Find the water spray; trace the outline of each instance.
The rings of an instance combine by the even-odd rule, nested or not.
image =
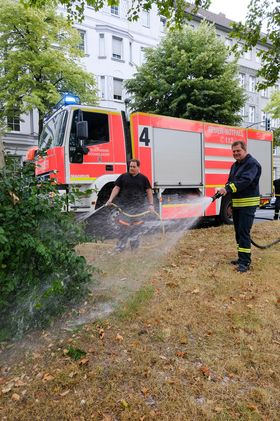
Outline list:
[[[150,210],[146,211],[136,214],[131,214],[127,213],[120,208],[120,207],[113,203],[109,203],[111,204],[109,206],[106,202],[105,204],[98,208],[77,217],[78,222],[79,221],[84,221],[103,209],[103,208],[108,207],[112,207],[116,208],[119,212],[126,216],[130,218],[137,218],[145,216],[149,214],[153,214],[157,216],[157,217],[160,221],[162,226],[162,233],[165,234],[165,230],[164,227],[163,222],[159,214],[154,210]]]
[[[108,205],[106,204],[105,204],[100,207],[89,212],[88,212],[85,214],[77,216],[77,220],[79,221],[83,221],[87,219],[101,210]]]
[[[217,192],[211,197],[212,201],[213,202],[223,196],[220,192]]]

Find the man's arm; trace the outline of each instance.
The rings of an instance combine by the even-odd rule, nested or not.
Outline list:
[[[110,196],[106,204],[107,205],[109,206],[117,196],[118,195],[120,191],[120,187],[119,186],[115,186],[112,191]]]
[[[153,199],[153,192],[151,188],[148,188],[146,191],[149,205],[149,208],[152,207],[150,208],[154,208]]]

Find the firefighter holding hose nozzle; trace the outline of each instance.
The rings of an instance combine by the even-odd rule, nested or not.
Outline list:
[[[247,152],[247,148],[245,142],[241,141],[237,141],[232,144],[232,152],[233,156],[236,161],[231,167],[227,183],[224,188],[221,188],[216,192],[224,197],[227,193],[231,195],[232,209],[233,220],[238,251],[238,259],[230,262],[236,266],[237,271],[241,273],[247,272],[250,268],[251,260],[251,242],[250,233],[253,223],[256,209],[260,202],[259,181],[261,174],[261,164]]]
[[[136,159],[132,159],[129,163],[129,172],[120,175],[117,179],[109,199],[106,204],[109,206],[113,203],[114,199],[118,197],[118,202],[121,209],[126,212],[120,214],[118,218],[119,229],[119,236],[115,251],[118,252],[122,252],[126,247],[128,240],[129,240],[131,249],[137,249],[139,246],[141,232],[141,228],[144,222],[141,216],[136,217],[147,210],[147,200],[148,202],[148,211],[154,211],[153,200],[153,192],[149,181],[147,177],[140,173],[140,161]]]

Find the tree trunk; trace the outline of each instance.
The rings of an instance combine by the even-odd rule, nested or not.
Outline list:
[[[0,171],[5,167],[4,152],[4,146],[3,141],[0,137]]]

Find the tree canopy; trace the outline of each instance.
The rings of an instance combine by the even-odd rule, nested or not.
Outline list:
[[[257,75],[264,79],[258,83],[259,89],[274,85],[279,78],[280,74],[280,13],[279,0],[251,0],[249,5],[245,23],[237,23],[233,25],[233,29],[232,36],[241,39],[244,43],[244,49],[248,50],[260,43],[264,45],[264,49],[259,49],[258,54],[261,58],[262,62],[262,66]]]
[[[280,91],[275,91],[277,92],[274,92],[269,102],[265,108],[265,111],[269,113],[273,119],[279,119],[280,117]],[[279,127],[273,131],[274,146],[280,146],[280,129]]]
[[[83,69],[79,61],[84,53],[77,47],[81,42],[80,34],[77,30],[71,27],[67,19],[57,14],[55,7],[46,6],[36,9],[22,5],[15,0],[6,0],[0,4],[0,105],[0,118],[2,122],[7,118],[17,116],[35,108],[39,111],[39,131],[41,130],[43,117],[60,98],[62,92],[69,92],[74,91],[86,103],[94,103],[96,99],[96,88],[94,76]]]
[[[229,51],[217,37],[214,26],[204,22],[195,30],[187,27],[182,31],[172,31],[163,39],[157,48],[146,50],[146,62],[140,67],[134,77],[126,82],[126,88],[131,97],[130,109],[138,110],[165,115],[226,124],[237,124],[242,120],[239,111],[245,102],[245,95],[243,89],[239,84],[237,76],[237,65],[235,60],[228,60]]]
[[[276,91],[272,96],[270,100],[265,109],[265,111],[269,112],[274,119],[280,118],[280,91]]]

